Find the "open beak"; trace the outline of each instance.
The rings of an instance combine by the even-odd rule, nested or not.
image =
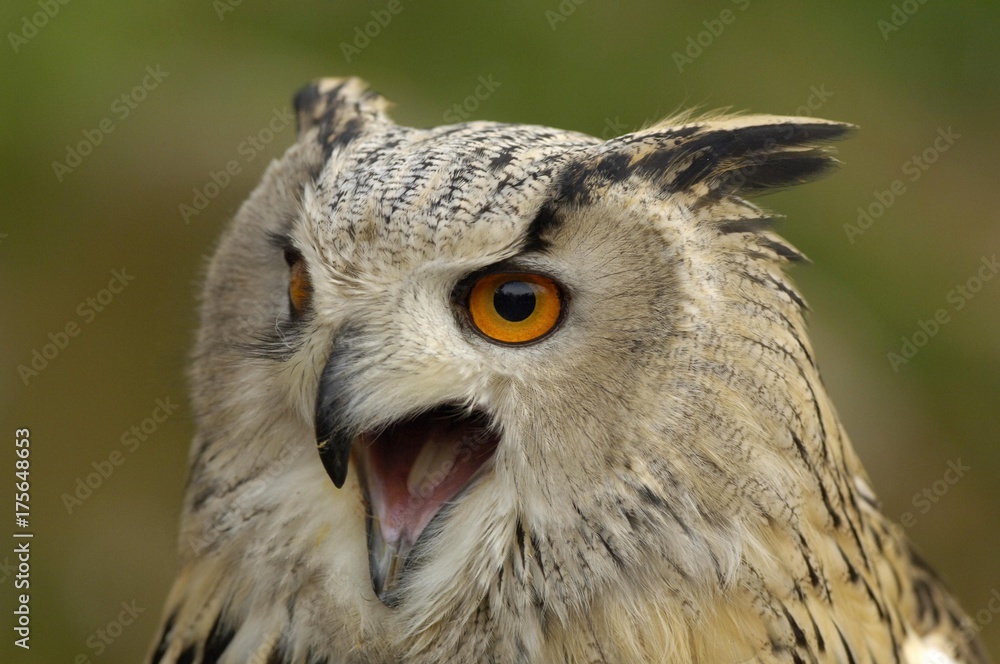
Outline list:
[[[320,458],[335,487],[343,488],[352,452],[358,465],[357,471],[367,504],[367,521],[370,573],[375,593],[386,606],[395,606],[410,555],[422,539],[430,523],[450,506],[487,471],[499,440],[490,418],[483,412],[446,404],[404,418],[376,429],[357,432],[344,427],[343,401],[325,369],[318,395],[316,411],[316,435]]]

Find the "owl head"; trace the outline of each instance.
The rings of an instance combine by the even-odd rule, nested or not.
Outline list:
[[[629,635],[629,615],[652,604],[697,614],[720,589],[739,583],[747,559],[777,565],[774,542],[788,533],[820,528],[828,518],[802,454],[839,478],[855,464],[822,391],[801,315],[804,303],[781,269],[803,257],[770,229],[774,219],[746,199],[813,179],[833,164],[824,145],[849,131],[845,124],[805,118],[746,115],[675,119],[610,140],[540,126],[476,122],[426,129],[400,127],[387,118],[385,101],[357,79],[324,79],[297,94],[298,140],[266,173],[225,234],[209,266],[192,374],[197,428],[180,550],[193,574],[209,559],[229,582],[204,577],[225,624],[262,616],[257,634],[267,633],[268,616],[293,611],[297,624],[315,623],[317,638],[343,639],[345,652],[440,653],[535,652],[564,625],[614,622]]]

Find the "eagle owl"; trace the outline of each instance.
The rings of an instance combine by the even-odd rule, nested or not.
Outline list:
[[[781,270],[803,256],[771,230],[772,218],[746,199],[819,176],[834,162],[824,145],[850,131],[848,125],[807,118],[756,116],[682,117],[610,140],[540,126],[474,122],[421,130],[396,125],[386,115],[387,102],[357,79],[322,79],[295,95],[298,141],[269,168],[226,232],[208,269],[192,376],[196,431],[180,536],[181,571],[168,598],[150,660],[155,663],[754,662],[986,662],[974,625],[895,525],[886,519],[823,387],[803,320],[804,301]]]

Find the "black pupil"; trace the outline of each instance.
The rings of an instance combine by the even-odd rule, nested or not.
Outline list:
[[[510,322],[519,322],[525,320],[534,312],[536,304],[536,298],[534,289],[531,284],[521,281],[511,281],[503,284],[494,292],[494,308],[501,317]]]

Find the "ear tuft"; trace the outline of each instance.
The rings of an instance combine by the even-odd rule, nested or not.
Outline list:
[[[601,145],[587,157],[564,170],[560,188],[560,198],[583,202],[607,187],[636,176],[656,183],[668,194],[691,192],[703,204],[731,195],[750,196],[777,188],[803,183],[817,178],[836,163],[825,144],[844,137],[854,128],[846,124],[800,117],[756,116],[734,116],[698,121],[674,127],[660,125],[611,140]]]
[[[299,140],[315,127],[318,127],[317,141],[323,146],[325,160],[335,148],[348,144],[373,123],[389,121],[385,114],[389,104],[382,96],[371,90],[366,82],[358,78],[326,78],[317,80],[297,92],[294,96],[293,102],[297,117]]]

